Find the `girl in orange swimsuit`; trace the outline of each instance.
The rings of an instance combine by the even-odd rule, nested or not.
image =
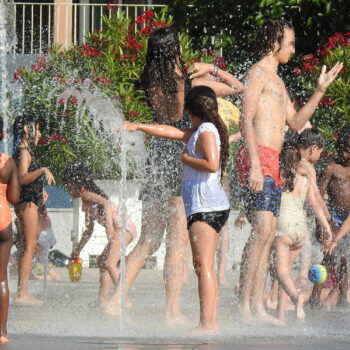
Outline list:
[[[27,115],[22,115],[16,119],[13,126],[14,142],[14,152],[13,157],[17,165],[20,187],[20,199],[14,208],[19,221],[21,244],[22,249],[20,253],[17,295],[15,299],[17,303],[29,305],[42,303],[42,301],[31,295],[28,290],[28,283],[31,272],[32,262],[38,237],[41,229],[40,225],[42,216],[45,215],[45,198],[44,183],[51,184],[55,183],[54,177],[49,169],[40,166],[35,157],[34,150],[41,136],[39,125],[39,119],[33,116]]]
[[[12,238],[13,234],[12,227],[12,220],[9,202],[13,204],[17,202],[19,198],[19,186],[16,165],[12,158],[3,153],[0,153],[0,344],[10,341],[7,335],[7,324],[9,301],[9,295],[7,269],[10,252],[12,245]],[[0,116],[0,140],[3,140],[3,120]]]
[[[89,171],[80,163],[74,163],[65,170],[63,177],[63,181],[66,188],[73,198],[81,198],[82,202],[82,209],[85,213],[86,217],[86,228],[80,240],[71,254],[72,258],[77,257],[92,235],[95,221],[105,227],[108,242],[99,259],[100,271],[100,289],[99,298],[101,307],[105,306],[108,300],[111,280],[116,287],[119,279],[119,270],[117,266],[120,259],[120,247],[122,219],[122,215],[120,209],[117,205],[110,201],[107,195],[97,186],[89,175]],[[136,236],[136,228],[133,222],[127,216],[126,223],[126,229],[125,244],[129,244]]]

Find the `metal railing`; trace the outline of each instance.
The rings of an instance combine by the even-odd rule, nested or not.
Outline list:
[[[16,2],[14,8],[16,21],[13,25],[17,35],[17,44],[14,49],[14,53],[25,54],[41,54],[46,53],[53,43],[57,42],[65,46],[73,45],[84,42],[85,35],[89,32],[102,29],[103,25],[102,16],[104,14],[111,16],[112,12],[108,10],[105,4],[75,3],[32,3]],[[125,11],[126,16],[134,20],[145,11],[153,11],[163,7],[166,5],[155,5],[123,4],[121,5],[110,5],[117,11]]]

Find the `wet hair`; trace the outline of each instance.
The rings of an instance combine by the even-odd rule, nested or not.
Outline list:
[[[293,191],[294,187],[295,177],[297,172],[297,168],[300,161],[301,157],[297,141],[297,135],[295,135],[295,139],[293,141],[291,136],[287,141],[284,142],[281,152],[280,157],[280,165],[281,173],[283,177],[285,186],[283,188],[287,191]]]
[[[24,115],[17,117],[14,122],[13,127],[13,154],[16,153],[21,142],[23,141],[26,134],[25,127],[27,127],[27,136],[28,134],[27,141],[29,150],[32,150],[34,145],[37,127],[40,123],[40,119],[35,116],[27,114]]]
[[[276,43],[281,47],[286,27],[287,28],[293,30],[294,29],[291,23],[287,21],[279,19],[268,19],[261,25],[257,32],[255,44],[254,48],[258,55],[263,56],[270,52],[272,52],[274,48]]]
[[[345,146],[350,146],[350,127],[345,127],[340,130],[338,138],[336,144],[336,148],[338,153],[342,152]]]
[[[104,198],[109,199],[107,195],[96,185],[91,176],[91,172],[86,165],[82,162],[77,161],[71,164],[64,170],[62,178],[63,183],[65,188],[72,186],[79,191],[82,189],[92,192],[101,196]]]
[[[156,81],[161,88],[164,94],[173,93],[177,93],[177,79],[178,77],[175,72],[176,66],[185,80],[188,76],[184,68],[184,63],[181,57],[181,49],[178,34],[170,27],[155,29],[148,39],[148,45],[146,57],[146,63],[139,79],[135,85],[135,89],[144,90],[148,99],[148,93],[147,91],[152,81]]]
[[[220,116],[218,112],[218,107],[217,98],[215,92],[210,88],[206,86],[196,86],[191,89],[186,95],[185,100],[185,109],[202,120],[204,122],[209,122],[214,124],[218,131],[220,138],[221,144],[220,153],[221,179],[225,168],[229,154],[228,132],[226,126]]]
[[[317,146],[320,150],[320,148],[325,149],[326,147],[326,141],[324,137],[320,131],[314,128],[308,128],[303,130],[300,134],[298,138],[298,145],[299,149],[306,149],[310,147],[310,146]]]

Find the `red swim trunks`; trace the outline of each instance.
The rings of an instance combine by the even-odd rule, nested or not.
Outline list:
[[[0,183],[0,231],[4,229],[10,225],[12,221],[12,217],[9,205],[7,199],[7,184]],[[3,168],[6,162],[9,158],[9,156],[3,153],[0,153],[0,169]]]
[[[276,188],[282,187],[284,183],[280,173],[280,167],[279,162],[280,152],[266,146],[258,145],[257,148],[258,153],[261,166],[261,170],[264,177],[271,177],[275,182]],[[238,175],[239,180],[242,186],[247,186],[249,181],[250,164],[249,155],[247,149],[242,145],[239,150],[236,157],[236,168]]]

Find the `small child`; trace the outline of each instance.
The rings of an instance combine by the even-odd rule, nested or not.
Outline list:
[[[350,231],[350,139],[350,127],[345,127],[340,132],[337,144],[337,149],[338,157],[328,165],[321,180],[320,187],[321,195],[328,194],[328,205],[333,224],[334,236],[332,243],[325,249],[326,255],[334,255],[335,264],[334,269],[339,272],[336,275],[336,292],[339,293],[339,303],[343,305],[349,303],[348,267],[348,263],[350,244],[350,236],[346,236]]]
[[[21,304],[41,304],[43,301],[31,295],[28,290],[28,282],[31,272],[32,262],[38,237],[40,232],[40,221],[42,216],[46,209],[44,203],[46,199],[47,195],[44,189],[45,179],[48,185],[55,183],[54,177],[49,169],[40,166],[34,155],[34,150],[41,136],[39,118],[29,115],[22,115],[16,119],[13,126],[14,142],[14,152],[13,157],[17,165],[20,187],[20,200],[15,206],[15,211],[21,225],[20,238],[22,241],[19,262],[18,287],[16,299],[16,303]]]
[[[166,125],[124,123],[124,127],[130,131],[138,130],[153,136],[183,141],[187,143],[186,147],[181,155],[181,159],[184,164],[182,190],[192,251],[194,267],[198,278],[198,282],[200,305],[200,321],[198,327],[194,329],[193,333],[217,333],[217,319],[216,321],[218,288],[214,268],[214,259],[220,231],[228,219],[230,205],[220,182],[228,157],[228,135],[226,127],[219,115],[216,95],[211,88],[204,86],[196,86],[189,91],[185,99],[185,108],[189,113],[194,129],[179,129]]]
[[[15,163],[13,159],[4,153],[0,153],[0,344],[9,342],[7,335],[7,323],[9,303],[9,293],[7,269],[13,237],[12,224],[12,219],[9,202],[13,204],[17,203],[19,199],[19,187],[17,171]],[[0,119],[0,140],[4,139],[4,133],[3,129],[4,125],[2,116]]]
[[[279,294],[278,317],[280,321],[285,322],[285,308],[288,301],[288,295],[296,307],[296,316],[297,320],[302,320],[306,317],[303,309],[304,299],[303,295],[296,289],[291,273],[293,264],[308,236],[308,231],[306,214],[304,210],[304,203],[306,198],[320,222],[328,236],[326,241],[330,242],[332,235],[331,230],[322,206],[319,200],[318,191],[315,187],[314,178],[314,169],[312,165],[318,160],[325,146],[325,141],[321,133],[314,129],[306,129],[298,136],[297,143],[289,142],[284,143],[281,154],[281,169],[285,184],[281,199],[280,213],[277,219],[277,231],[275,241],[276,270],[279,283]]]
[[[81,198],[82,202],[82,209],[85,213],[86,217],[86,228],[80,240],[73,250],[71,254],[72,259],[79,256],[80,252],[92,236],[95,221],[105,227],[108,242],[99,259],[99,263],[101,272],[100,277],[100,289],[99,298],[101,307],[105,308],[109,294],[110,281],[117,287],[119,276],[119,270],[117,266],[120,259],[120,247],[122,220],[122,214],[120,209],[117,205],[110,201],[107,195],[98,187],[90,176],[88,169],[81,163],[77,162],[69,166],[65,171],[63,175],[63,181],[66,188],[73,198]],[[127,216],[126,225],[126,231],[125,244],[129,244],[136,236],[136,228],[133,222]]]

